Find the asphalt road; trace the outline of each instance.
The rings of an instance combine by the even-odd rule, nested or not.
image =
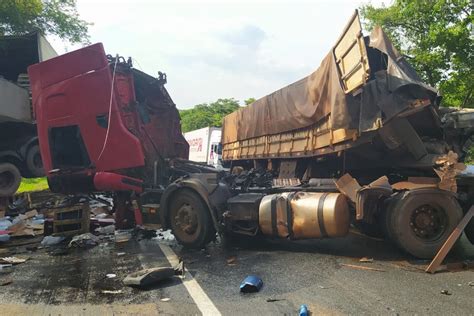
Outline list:
[[[418,261],[399,251],[388,243],[351,233],[347,238],[293,242],[258,240],[244,241],[234,247],[225,249],[218,243],[211,244],[207,249],[195,251],[183,249],[173,241],[156,239],[138,241],[133,239],[123,245],[118,245],[113,242],[102,242],[99,246],[89,249],[77,249],[62,255],[52,256],[44,248],[31,253],[22,247],[10,248],[16,252],[15,256],[28,256],[30,260],[14,267],[14,272],[0,275],[0,280],[10,278],[13,282],[0,288],[0,315],[41,314],[48,315],[81,314],[85,315],[154,314],[192,315],[201,314],[204,304],[212,304],[222,315],[278,315],[283,314],[296,315],[300,304],[307,304],[313,315],[326,314],[420,314],[463,315],[474,314],[474,286],[470,286],[468,282],[474,282],[474,271],[447,272],[430,275],[423,272],[427,261]],[[121,280],[129,273],[145,268],[170,265],[163,251],[171,248],[175,254],[183,259],[189,273],[184,282],[189,282],[194,278],[194,286],[186,286],[181,279],[176,278],[145,290],[137,289],[124,286]],[[265,286],[257,293],[245,294],[239,293],[239,284],[249,273],[262,277]],[[449,260],[474,259],[474,247],[465,240],[460,240]],[[361,257],[374,258],[372,263],[359,263]],[[363,266],[377,270],[361,270],[347,265]],[[204,298],[196,293],[196,286],[205,293]],[[115,278],[106,278],[109,273],[117,274]],[[445,289],[452,295],[440,294]],[[103,291],[119,291],[109,293]]]

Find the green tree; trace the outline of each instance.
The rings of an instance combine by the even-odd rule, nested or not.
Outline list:
[[[39,31],[43,34],[51,34],[56,35],[71,42],[88,42],[88,23],[80,19],[76,7],[76,0],[0,0],[0,35],[19,35],[34,31]]]
[[[254,102],[256,101],[256,99],[252,97],[250,98],[249,98],[245,100],[244,101],[245,105],[249,105]]]
[[[443,95],[443,104],[449,106],[474,107],[474,66],[473,5],[470,0],[395,0],[391,6],[377,8],[369,4],[362,7],[361,11],[365,25],[370,30],[376,25],[382,26],[392,40],[427,83],[438,88]]]
[[[180,110],[182,131],[186,132],[210,126],[214,127],[218,127],[222,126],[222,120],[224,116],[233,112],[239,108],[239,102],[232,98],[228,99],[218,99],[216,102],[199,104],[190,109]]]

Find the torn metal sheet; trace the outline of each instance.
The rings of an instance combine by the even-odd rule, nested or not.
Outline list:
[[[466,169],[466,164],[458,162],[458,154],[453,152],[454,151],[449,151],[448,154],[442,156],[438,158],[435,162],[436,166],[434,170],[440,179],[438,187],[442,190],[457,192],[457,187],[456,176]]]
[[[362,188],[355,178],[354,180],[354,178],[349,174],[347,173],[344,175],[335,182],[336,186],[340,192],[347,196],[352,202],[356,203],[357,201],[357,192]]]

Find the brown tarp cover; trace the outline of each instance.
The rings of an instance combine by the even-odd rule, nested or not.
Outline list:
[[[223,122],[222,142],[226,144],[231,142],[296,130],[314,125],[330,114],[331,129],[345,128],[350,129],[358,129],[360,133],[378,128],[378,123],[386,121],[407,108],[410,103],[416,99],[424,99],[428,98],[433,101],[437,94],[436,90],[422,83],[414,70],[404,59],[394,47],[380,27],[376,27],[366,41],[371,74],[369,81],[362,88],[362,92],[356,96],[345,94],[340,79],[333,50],[326,55],[318,69],[308,76],[256,101],[250,105],[226,116]]]

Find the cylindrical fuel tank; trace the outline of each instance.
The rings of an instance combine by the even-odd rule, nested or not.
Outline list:
[[[347,201],[344,195],[339,193],[290,192],[264,196],[259,206],[259,226],[264,235],[275,237],[295,239],[321,238],[330,237],[341,237],[346,235],[349,229],[350,215]]]

